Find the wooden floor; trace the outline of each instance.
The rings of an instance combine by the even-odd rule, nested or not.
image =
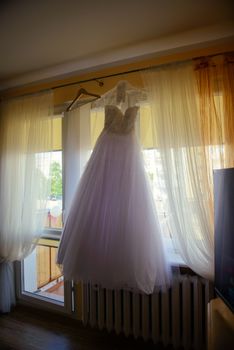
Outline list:
[[[0,350],[76,350],[89,350],[93,349],[106,350],[124,350],[128,349],[135,350],[159,350],[166,349],[158,345],[156,346],[152,343],[146,343],[142,340],[135,340],[131,337],[127,338],[123,336],[116,336],[105,331],[101,331],[87,327],[83,327],[80,322],[66,317],[50,313],[21,306],[17,306],[10,314],[0,315]]]

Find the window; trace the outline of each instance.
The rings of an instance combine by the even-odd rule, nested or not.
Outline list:
[[[44,233],[37,243],[36,247],[29,256],[25,259],[21,265],[21,289],[20,293],[23,298],[31,298],[31,300],[37,300],[63,309],[67,303],[65,299],[66,289],[69,289],[70,296],[72,293],[70,283],[65,284],[62,272],[56,263],[57,252],[63,224],[63,162],[62,139],[62,116],[55,116],[53,123],[54,130],[53,135],[53,149],[36,154],[36,161],[38,173],[39,186],[41,181],[47,182],[51,190],[46,202],[45,211]]]
[[[23,273],[24,291],[45,297],[57,301],[64,302],[64,292],[63,277],[61,272],[56,263],[58,240],[61,233],[62,225],[62,150],[56,150],[51,152],[38,153],[36,158],[37,164],[37,168],[40,174],[39,181],[47,181],[51,189],[46,205],[45,226],[45,232],[44,236],[48,239],[40,239],[34,251],[24,260],[23,269]],[[48,160],[45,162],[41,162],[42,158]],[[53,240],[49,239],[53,237]]]
[[[160,154],[157,149],[143,149],[143,155],[145,163],[145,169],[147,174],[150,181],[152,191],[157,210],[159,220],[167,253],[169,257],[170,262],[176,264],[185,265],[178,251],[173,244],[172,234],[169,223],[169,209],[165,192],[165,185],[162,168]]]
[[[24,261],[21,267],[21,293],[26,297],[35,299],[40,303],[45,302],[70,311],[74,308],[73,295],[71,283],[65,283],[61,272],[56,263],[56,258],[63,222],[63,161],[62,138],[62,118],[61,116],[54,121],[56,126],[54,135],[55,143],[53,149],[37,154],[37,162],[40,181],[47,181],[50,186],[51,191],[47,199],[45,221],[45,227],[43,237],[39,240],[35,249]],[[145,162],[145,168],[150,180],[152,191],[157,208],[160,222],[169,257],[172,262],[183,264],[182,260],[172,243],[172,235],[168,223],[168,210],[164,192],[165,186],[163,176],[160,154],[155,145],[153,145],[152,139],[150,120],[148,113],[147,106],[143,106],[136,127],[137,132],[140,136],[143,147],[143,154]],[[84,140],[92,149],[95,145],[96,141],[104,126],[104,110],[91,111],[91,117],[82,121],[81,128],[87,129],[83,135],[89,134],[90,140]],[[49,160],[45,163],[40,160],[45,159]]]

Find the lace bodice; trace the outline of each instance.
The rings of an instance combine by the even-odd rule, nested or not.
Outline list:
[[[105,124],[104,129],[108,131],[109,132],[121,134],[125,134],[129,133],[133,130],[134,130],[135,121],[137,113],[139,107],[136,106],[127,108],[127,109],[124,114],[117,106],[113,105],[107,105],[105,108]]]

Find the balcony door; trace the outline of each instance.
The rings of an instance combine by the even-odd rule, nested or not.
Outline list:
[[[53,149],[45,152],[38,153],[36,157],[38,173],[40,174],[40,181],[47,181],[51,189],[50,194],[47,200],[43,235],[36,244],[35,249],[21,262],[16,265],[17,277],[17,292],[19,300],[29,302],[40,307],[46,306],[48,308],[56,309],[62,312],[71,313],[74,308],[72,282],[64,281],[64,277],[61,269],[56,263],[57,252],[63,226],[64,188],[63,182],[64,172],[63,166],[64,162],[63,151],[62,131],[64,127],[64,119],[62,114],[54,117],[53,145]],[[48,158],[48,165],[39,160]]]

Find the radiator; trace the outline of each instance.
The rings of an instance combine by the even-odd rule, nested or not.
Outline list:
[[[185,349],[202,349],[206,347],[206,326],[207,304],[213,296],[213,287],[210,282],[197,276],[182,275],[174,279],[172,286],[168,291],[163,293],[159,292],[151,295],[144,295],[122,290],[118,291],[112,291],[88,284],[83,284],[83,323],[96,327],[110,331],[114,331],[118,334],[122,333],[128,336],[132,335],[135,338],[142,337],[145,341],[152,340],[155,344],[159,342],[166,346],[170,344],[174,346],[174,348],[181,347]]]

